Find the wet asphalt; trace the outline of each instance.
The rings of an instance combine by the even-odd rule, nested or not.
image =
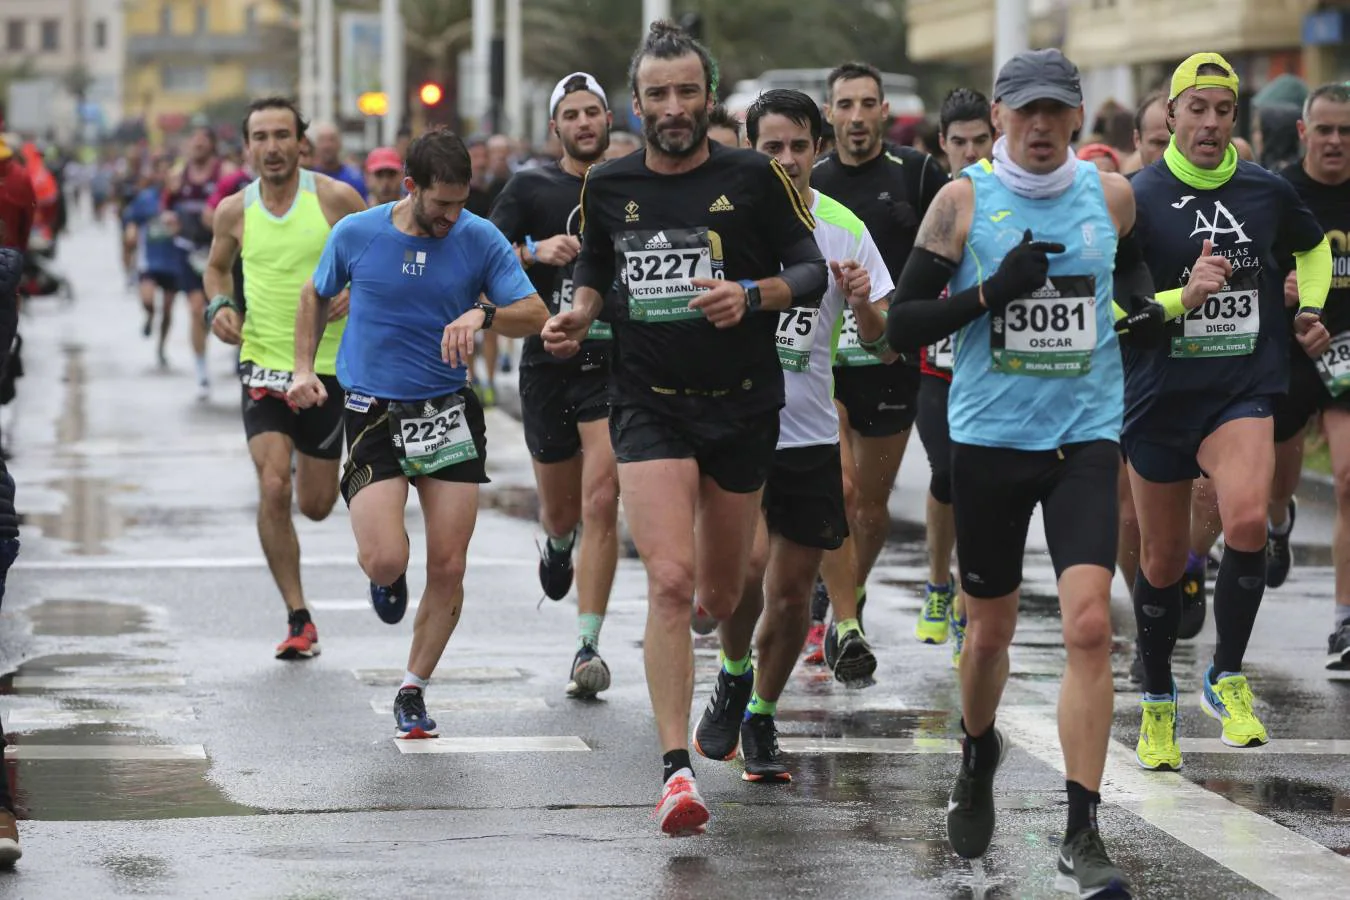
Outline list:
[[[875,687],[847,690],[819,669],[799,667],[780,706],[780,732],[794,750],[791,786],[746,784],[736,763],[694,762],[714,817],[704,838],[667,840],[649,818],[660,788],[660,762],[640,662],[645,583],[638,560],[622,560],[600,646],[615,680],[600,702],[579,703],[563,696],[575,641],[575,600],[538,605],[533,484],[519,426],[502,408],[488,413],[490,475],[470,556],[464,617],[427,696],[448,747],[474,752],[405,754],[392,738],[391,701],[405,662],[412,617],[391,628],[368,609],[345,509],[319,524],[298,519],[306,586],[324,651],[315,661],[282,664],[271,657],[285,630],[284,610],[262,560],[254,527],[255,491],[227,349],[212,344],[213,398],[196,402],[182,305],[168,373],[157,371],[135,299],[123,288],[113,227],[84,223],[63,244],[60,265],[75,281],[76,303],[34,300],[23,320],[27,375],[20,383],[11,438],[25,542],[0,614],[1,705],[11,743],[5,763],[20,809],[24,860],[0,880],[0,897],[120,897],[359,898],[394,893],[464,897],[1050,897],[1065,805],[1053,710],[1062,657],[1049,560],[1033,537],[1021,623],[1002,718],[1015,743],[998,781],[999,829],[988,857],[974,868],[946,848],[942,812],[956,764],[957,686],[947,647],[920,646],[911,635],[926,574],[920,525],[927,470],[916,444],[893,499],[894,533],[869,590],[868,629],[881,661]],[[1186,766],[1180,775],[1145,774],[1132,765],[1138,698],[1127,677],[1134,623],[1117,582],[1115,734],[1100,819],[1112,852],[1144,897],[1345,897],[1350,877],[1350,680],[1330,680],[1321,667],[1331,618],[1330,510],[1305,500],[1295,536],[1298,565],[1285,587],[1268,594],[1248,658],[1261,714],[1274,742],[1262,751],[1223,752],[1195,694],[1213,642],[1213,624],[1176,654]],[[698,640],[695,709],[705,702],[716,671],[716,645]],[[421,518],[411,505],[414,592],[419,586]]]

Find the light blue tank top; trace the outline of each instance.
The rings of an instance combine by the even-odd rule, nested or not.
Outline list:
[[[996,271],[1003,258],[1030,227],[1035,240],[1063,243],[1067,252],[1051,255],[1047,286],[1011,304],[1001,318],[986,314],[958,331],[949,407],[951,439],[959,443],[1033,451],[1053,450],[1067,444],[1099,440],[1119,441],[1123,414],[1123,368],[1114,325],[1112,277],[1117,237],[1096,167],[1081,160],[1071,189],[1059,197],[1041,200],[1022,198],[1002,185],[988,162],[971,165],[961,174],[973,181],[975,206],[965,252],[949,287],[953,293],[970,288]]]

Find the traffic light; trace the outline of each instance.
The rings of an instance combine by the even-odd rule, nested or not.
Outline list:
[[[444,89],[440,83],[433,81],[423,82],[418,91],[418,96],[423,106],[429,108],[438,106],[441,102],[444,96]]]

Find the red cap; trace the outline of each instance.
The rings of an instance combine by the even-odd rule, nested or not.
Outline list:
[[[398,152],[390,147],[380,147],[371,151],[367,158],[365,166],[367,173],[372,173],[383,170],[393,169],[401,172],[403,168],[403,162]]]

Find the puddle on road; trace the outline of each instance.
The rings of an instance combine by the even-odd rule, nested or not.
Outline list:
[[[146,633],[149,629],[149,615],[144,607],[130,603],[119,603],[93,599],[65,598],[47,598],[25,610],[33,623],[33,634],[40,636],[115,636]]]
[[[55,821],[124,820],[256,815],[260,810],[232,802],[206,780],[210,764],[206,761],[80,760],[7,760],[5,765],[20,818]],[[11,743],[21,747],[25,741],[61,742],[64,738],[60,730],[33,733]]]

